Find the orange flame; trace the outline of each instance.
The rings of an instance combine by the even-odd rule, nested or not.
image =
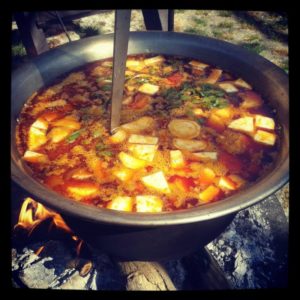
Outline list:
[[[74,235],[72,231],[66,224],[63,219],[59,214],[54,212],[49,209],[47,209],[41,204],[29,197],[27,197],[24,201],[21,208],[18,221],[14,228],[21,226],[29,231],[29,236],[34,228],[44,220],[48,218],[52,218],[53,223],[59,228],[63,229],[70,234],[72,238],[76,243],[76,252],[78,256],[82,246],[83,241],[75,235]],[[44,250],[44,246],[42,246],[36,251],[36,255],[38,255]]]
[[[70,233],[72,233],[71,229],[68,227],[60,215],[48,209],[47,209],[41,204],[35,201],[31,198],[27,197],[24,201],[21,208],[19,216],[18,223],[15,227],[18,225],[20,226],[20,225],[27,229],[31,230],[36,227],[39,223],[47,218],[52,218],[53,222],[57,227],[61,228]]]

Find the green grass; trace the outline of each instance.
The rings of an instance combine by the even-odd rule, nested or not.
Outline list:
[[[217,26],[222,28],[225,29],[229,29],[233,28],[234,24],[234,23],[226,21],[222,22],[220,22]]]
[[[223,36],[223,32],[221,30],[217,29],[213,29],[212,32],[213,37],[218,38],[222,38]]]
[[[208,23],[204,20],[197,17],[194,17],[193,20],[197,25],[202,26],[206,26],[207,24]]]
[[[185,29],[184,32],[187,33],[197,34],[199,35],[208,36],[207,32],[206,31],[202,29],[189,27],[190,28]]]
[[[176,13],[183,13],[187,11],[184,9],[177,9],[173,12]]]
[[[232,16],[232,12],[228,10],[223,10],[218,12],[219,16],[224,17],[231,17]]]
[[[289,62],[288,61],[284,61],[281,65],[280,67],[287,73],[289,73]]]
[[[95,26],[86,26],[84,27],[77,23],[78,22],[73,22],[73,30],[81,37],[86,37],[98,35],[103,33],[102,32],[101,27],[100,28]]]
[[[18,57],[23,57],[27,55],[26,51],[22,43],[20,41],[20,43],[13,45],[12,46],[12,56],[13,58]]]
[[[239,44],[242,46],[248,49],[249,50],[256,52],[258,54],[259,54],[263,51],[266,50],[265,46],[260,43],[257,41],[253,42],[246,42]]]

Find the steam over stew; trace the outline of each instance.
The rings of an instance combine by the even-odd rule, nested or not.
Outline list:
[[[45,185],[59,193],[74,200],[100,207],[124,211],[143,212],[158,212],[189,208],[220,200],[252,184],[267,173],[274,163],[279,147],[280,129],[275,117],[275,110],[270,108],[266,102],[247,82],[221,69],[196,60],[179,57],[156,55],[139,55],[127,57],[126,78],[120,126],[112,136],[109,132],[112,79],[112,59],[94,62],[59,79],[52,85],[37,92],[27,102],[20,115],[16,135],[18,150],[32,171],[32,176]]]

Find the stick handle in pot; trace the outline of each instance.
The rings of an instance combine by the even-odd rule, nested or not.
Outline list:
[[[131,10],[116,10],[115,17],[115,31],[114,40],[113,63],[112,93],[111,117],[110,130],[111,133],[118,127],[120,123],[120,118],[124,86],[126,62],[128,46],[129,32],[130,24]]]

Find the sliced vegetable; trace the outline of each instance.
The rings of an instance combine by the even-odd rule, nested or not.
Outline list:
[[[161,63],[165,61],[164,57],[163,57],[159,55],[160,56],[151,57],[153,58],[144,59],[144,64],[147,66]]]
[[[151,145],[135,144],[131,144],[133,145],[129,145],[128,149],[132,152],[134,156],[140,159],[144,160],[148,162],[152,162],[154,158],[156,152],[158,148],[158,146],[156,145]]]
[[[155,122],[153,118],[146,116],[144,117],[142,117],[132,122],[121,125],[122,128],[132,133],[139,133],[145,130],[150,130],[155,128]]]
[[[227,92],[227,93],[231,93],[238,92],[238,89],[231,83],[227,82],[223,82],[218,84],[220,88],[221,88]]]
[[[170,157],[171,167],[174,168],[181,168],[185,166],[185,160],[181,151],[179,150],[171,150],[170,153]]]
[[[216,152],[199,152],[191,154],[201,161],[202,160],[217,160],[218,158],[218,153]]]
[[[199,176],[199,180],[200,184],[204,184],[207,185],[213,183],[216,176],[215,172],[211,169],[207,167],[201,169]]]
[[[64,127],[72,129],[77,130],[81,127],[80,122],[77,121],[77,119],[71,116],[68,116],[64,118],[53,122],[53,126],[58,127]]]
[[[251,84],[250,86],[247,82],[240,78],[238,78],[238,79],[234,81],[234,85],[238,86],[239,87],[251,90],[252,89]]]
[[[204,82],[207,83],[211,84],[215,84],[219,79],[221,76],[223,71],[219,69],[212,69],[211,73],[209,75],[205,80]]]
[[[226,127],[224,122],[221,117],[213,113],[212,113],[207,120],[205,124],[210,127],[217,131],[218,132],[222,132],[224,131]]]
[[[166,194],[170,193],[169,185],[168,184],[162,171],[160,171],[158,172],[141,178],[141,179],[144,185],[155,190],[159,192],[166,193]]]
[[[127,137],[127,134],[125,130],[119,129],[111,136],[110,135],[109,141],[114,144],[116,144],[121,143],[125,141]]]
[[[122,181],[126,181],[132,178],[133,174],[134,174],[132,170],[130,169],[125,168],[121,168],[113,171],[113,175],[115,176]]]
[[[148,83],[145,83],[139,87],[138,90],[139,92],[151,95],[153,95],[157,93],[159,89],[159,86]]]
[[[220,191],[220,189],[213,185],[211,185],[204,190],[205,191],[200,192],[199,197],[200,200],[204,202],[209,202],[213,200],[219,195]]]
[[[82,200],[83,199],[89,199],[98,196],[99,188],[97,184],[90,182],[79,181],[77,182],[66,183],[66,190],[71,197],[78,201]]]
[[[265,129],[274,130],[275,128],[275,123],[273,119],[269,117],[267,117],[260,115],[255,115],[255,126],[260,128]]]
[[[26,161],[33,163],[42,163],[40,164],[46,163],[48,162],[48,158],[47,155],[40,153],[28,150],[24,153],[23,159]]]
[[[199,61],[193,60],[189,62],[189,66],[190,65],[194,68],[203,70],[204,69],[208,67],[210,65],[201,62]]]
[[[168,125],[169,130],[172,135],[179,138],[190,139],[197,137],[200,133],[200,126],[195,122],[190,120],[182,119],[173,119]]]
[[[74,131],[71,135],[67,137],[67,142],[70,143],[74,143],[80,136],[83,130],[81,128],[80,130]],[[68,130],[64,131],[67,132],[67,131]],[[65,127],[60,127],[63,128]],[[53,129],[55,129],[54,127]]]
[[[257,130],[257,131],[254,136],[254,140],[257,142],[267,145],[273,146],[275,144],[276,140],[276,135],[273,133],[268,132],[261,130]]]
[[[39,149],[40,147],[41,146],[46,143],[48,139],[46,135],[46,131],[35,127],[31,126],[29,130],[28,136],[28,140],[27,145],[29,149],[30,150],[34,150],[32,151]]]
[[[166,78],[169,85],[178,86],[182,83],[183,77],[183,75],[181,73],[177,72],[172,75]]]
[[[31,126],[35,128],[39,129],[43,131],[47,131],[49,125],[48,120],[47,122],[44,118],[40,117],[31,125]]]
[[[228,128],[239,131],[247,133],[251,133],[250,134],[254,132],[254,122],[253,117],[241,117],[243,118],[236,119],[229,123]]]
[[[235,174],[232,174],[228,176],[229,179],[235,183],[236,188],[239,188],[245,184],[246,182],[243,178]]]
[[[128,140],[129,143],[136,144],[141,144],[156,145],[158,143],[158,139],[157,137],[141,135],[133,134],[130,136]]]
[[[130,169],[139,169],[145,167],[147,163],[146,161],[139,159],[136,158],[124,152],[120,152],[118,156],[120,160],[124,166]]]
[[[137,93],[134,98],[133,103],[132,101],[129,105],[130,108],[137,109],[142,109],[147,106],[150,102],[151,98],[149,95],[146,95],[141,93]]]
[[[135,60],[130,60],[130,59],[126,61],[126,66],[129,70],[136,71],[141,71],[145,66],[144,62],[143,61]]]
[[[205,141],[195,140],[191,140],[175,138],[174,140],[173,138],[173,144],[175,148],[182,150],[186,150],[192,152],[200,151],[203,150],[207,147],[207,143]]]
[[[228,177],[223,176],[219,179],[218,184],[218,186],[223,190],[227,191],[228,190],[235,190],[237,187],[234,181],[233,181]]]
[[[161,212],[163,208],[163,202],[158,196],[148,195],[138,195],[140,196],[136,196],[136,208],[137,212]]]
[[[193,179],[194,178],[188,178],[176,175],[169,177],[169,182],[175,184],[177,188],[178,188],[183,192],[189,192],[191,188],[195,187],[196,185]]]
[[[132,211],[133,205],[134,202],[132,197],[124,196],[119,196],[115,198],[107,205],[107,208],[115,210],[124,211],[128,211],[128,212]]]

